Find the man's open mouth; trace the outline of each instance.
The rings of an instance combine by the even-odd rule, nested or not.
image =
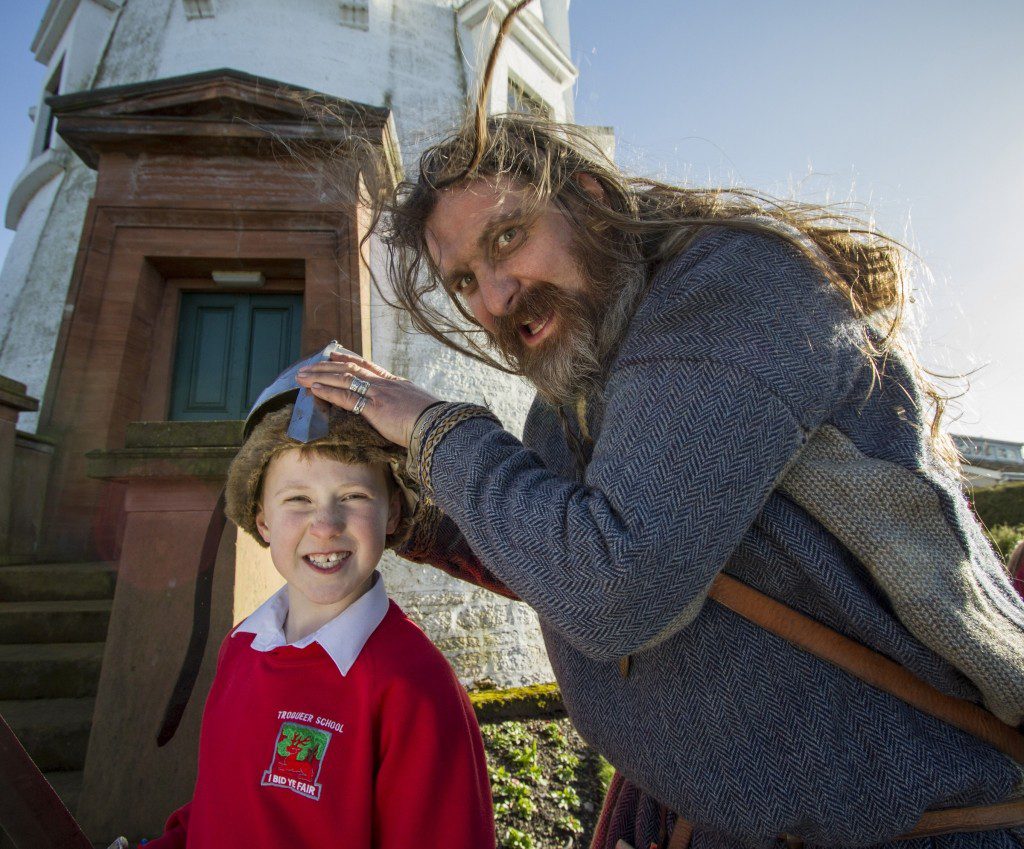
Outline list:
[[[527,345],[534,345],[540,342],[547,334],[552,324],[553,313],[541,318],[533,318],[519,325],[520,334]]]
[[[304,561],[318,572],[329,574],[338,571],[347,561],[351,554],[349,551],[339,551],[335,552],[308,554],[303,557]]]

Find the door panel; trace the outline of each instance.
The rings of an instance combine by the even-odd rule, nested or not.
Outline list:
[[[298,359],[300,355],[301,317],[301,296],[278,296],[281,301],[289,299],[294,303],[269,303],[261,302],[254,306],[251,311],[245,408],[247,413],[265,387],[271,383],[286,366]]]
[[[257,295],[217,293],[184,293],[182,297],[170,416],[171,420],[243,419],[262,389],[285,367],[299,357],[302,304],[302,295]]]
[[[233,332],[236,322],[235,309],[231,306],[220,307],[208,306],[196,309],[194,319],[195,328],[192,343],[193,353],[189,369],[187,405],[190,409],[226,410],[233,406],[229,397]]]

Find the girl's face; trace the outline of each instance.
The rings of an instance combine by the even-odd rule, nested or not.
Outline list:
[[[385,537],[396,529],[401,513],[398,491],[389,494],[385,468],[379,464],[351,464],[312,454],[302,455],[296,448],[274,457],[265,472],[260,510],[257,515],[257,529],[269,546],[275,567],[288,584],[289,618],[322,625],[343,611],[370,588],[375,569],[385,548]]]

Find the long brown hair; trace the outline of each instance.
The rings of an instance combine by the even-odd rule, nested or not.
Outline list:
[[[777,199],[752,190],[689,188],[625,174],[605,155],[587,128],[530,115],[508,114],[486,117],[485,106],[491,74],[485,74],[473,108],[461,127],[421,153],[415,178],[379,194],[375,206],[375,230],[387,248],[388,287],[379,287],[384,298],[407,313],[415,329],[460,352],[496,368],[512,373],[458,297],[444,297],[444,286],[430,260],[425,237],[426,223],[443,192],[480,179],[528,190],[537,210],[553,205],[570,219],[585,271],[620,263],[642,264],[649,278],[660,265],[686,250],[704,227],[725,227],[765,233],[784,239],[798,249],[848,301],[852,314],[862,321],[862,350],[879,375],[887,355],[898,351],[915,363],[902,332],[910,294],[903,245],[837,208]],[[929,439],[937,456],[953,462],[956,453],[938,428],[947,399],[915,364],[921,390],[934,406]],[[518,3],[502,23],[503,36],[513,16],[526,3]],[[604,197],[585,188],[591,178],[600,184]],[[488,71],[501,45],[499,36],[489,58]],[[917,396],[907,387],[911,402]]]

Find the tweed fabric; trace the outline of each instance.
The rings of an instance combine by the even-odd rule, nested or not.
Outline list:
[[[966,675],[980,691],[989,710],[1009,724],[1018,726],[1024,719],[1024,614],[1017,594],[999,571],[976,568],[968,550],[940,508],[938,496],[923,480],[898,465],[868,457],[837,429],[827,424],[819,429],[788,471],[779,487],[830,531],[865,565],[892,605],[897,617],[916,637]]]
[[[652,843],[651,834],[657,835],[653,839],[668,839],[675,824],[675,815],[662,807],[616,772],[611,779],[595,830],[590,843],[590,849],[617,849],[621,840],[634,847],[649,847]],[[662,818],[663,813],[665,817],[663,834]],[[664,842],[659,849],[664,849]]]
[[[981,694],[966,676],[909,632],[854,553],[776,486],[813,433],[827,423],[846,435],[862,454],[908,469],[936,492],[937,508],[956,530],[976,566],[996,582],[998,567],[952,478],[932,461],[914,395],[912,368],[890,357],[879,385],[858,344],[861,332],[842,299],[796,250],[776,237],[716,229],[658,272],[635,316],[600,396],[588,399],[586,423],[593,440],[585,470],[579,470],[556,411],[535,400],[521,442],[484,417],[469,417],[448,431],[421,464],[429,467],[431,496],[446,517],[434,524],[433,547],[421,546],[417,532],[401,552],[471,580],[490,575],[536,609],[563,699],[575,726],[634,786],[694,823],[693,847],[768,847],[782,833],[797,835],[813,846],[879,846],[912,828],[925,809],[999,802],[1020,792],[1020,768],[994,749],[795,648],[717,605],[704,603],[710,582],[721,570],[891,658],[944,692],[979,702]],[[1019,846],[1009,831],[970,836],[970,846]],[[941,837],[921,846],[958,847],[960,837]],[[620,675],[618,659],[633,654],[629,677]],[[446,563],[444,554],[455,549],[463,559]]]

